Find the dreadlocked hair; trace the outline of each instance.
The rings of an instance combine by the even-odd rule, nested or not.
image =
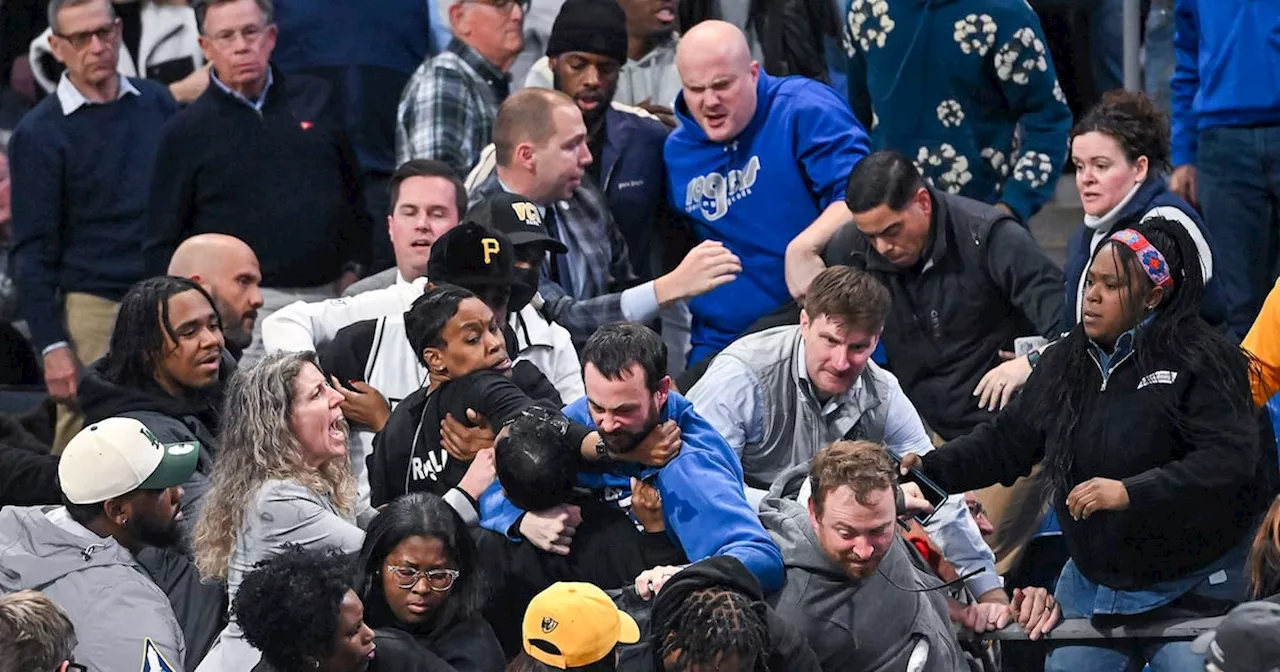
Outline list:
[[[1236,427],[1254,427],[1249,373],[1257,362],[1222,332],[1215,330],[1200,317],[1205,284],[1197,247],[1181,223],[1155,216],[1130,228],[1143,235],[1166,259],[1174,285],[1165,290],[1159,304],[1136,333],[1133,345],[1135,363],[1143,374],[1173,365],[1195,377],[1196,384],[1212,389],[1216,397],[1228,401],[1232,414],[1243,420]],[[1075,485],[1074,442],[1080,424],[1084,399],[1094,380],[1096,368],[1088,352],[1090,342],[1081,323],[1075,324],[1066,338],[1046,351],[1036,373],[1023,391],[1030,418],[1035,418],[1045,438],[1046,497],[1065,497]],[[1110,246],[1121,260],[1122,304],[1135,326],[1144,320],[1145,304],[1155,286],[1141,269],[1135,253],[1125,244],[1107,239],[1094,253],[1093,259]],[[1153,386],[1153,392],[1159,394],[1160,416],[1155,421],[1171,422],[1187,445],[1211,445],[1219,440],[1223,425],[1180,412],[1171,386]],[[1140,289],[1135,292],[1132,277],[1137,276]]]
[[[684,672],[691,669],[714,669],[716,664],[735,654],[740,661],[755,660],[754,672],[769,672],[766,660],[769,643],[769,636],[764,617],[765,609],[763,603],[752,600],[742,593],[722,587],[710,587],[696,590],[688,595],[667,621],[659,658],[667,661],[672,654],[678,652],[673,664],[665,665],[666,672]]]

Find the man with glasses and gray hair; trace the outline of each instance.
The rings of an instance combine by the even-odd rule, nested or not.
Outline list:
[[[426,60],[416,71],[403,91],[397,111],[396,134],[397,165],[412,159],[435,159],[445,162],[460,175],[467,175],[479,159],[481,150],[489,144],[498,108],[510,92],[510,70],[524,44],[523,23],[529,0],[439,0],[454,37],[443,52]]]
[[[77,643],[73,625],[64,613],[51,601],[38,591],[26,590],[0,597],[0,672],[87,672],[85,666],[72,662],[72,653]]]
[[[270,63],[277,36],[271,0],[199,0],[194,6],[203,51],[213,66],[207,91],[166,125],[151,190],[150,231],[143,251],[150,275],[163,275],[179,242],[195,234],[222,233],[241,239],[256,253],[260,262],[262,301],[253,341],[241,359],[248,364],[262,357],[261,320],[294,300],[317,301],[335,297],[363,275],[372,240],[372,227],[364,204],[358,165],[346,134],[333,112],[331,87],[321,79],[302,75],[284,76]]]
[[[54,452],[59,452],[79,428],[81,418],[74,406],[79,370],[105,353],[121,298],[133,283],[147,276],[140,251],[145,234],[148,193],[162,125],[176,112],[176,104],[162,84],[121,76],[117,70],[122,37],[121,24],[108,0],[53,0],[49,3],[50,45],[55,57],[67,67],[54,92],[29,112],[17,126],[10,141],[12,224],[12,274],[19,298],[20,316],[27,321],[34,346],[43,356],[44,378],[49,395],[60,404]]]

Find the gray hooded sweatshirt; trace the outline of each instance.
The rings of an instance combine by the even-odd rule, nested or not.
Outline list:
[[[154,584],[128,550],[109,537],[102,538],[70,519],[63,507],[10,507],[0,510],[0,593],[7,594],[30,588],[42,592],[68,615],[75,629],[78,643],[73,653],[77,662],[86,666],[90,672],[163,671],[181,672],[186,649],[182,632],[164,592]]]
[[[783,471],[759,509],[762,522],[782,551],[786,571],[784,587],[769,599],[780,616],[802,629],[825,672],[899,672],[910,669],[925,672],[968,672],[971,668],[960,648],[948,617],[946,598],[942,591],[910,593],[893,586],[884,576],[903,588],[916,589],[938,586],[942,582],[914,564],[918,557],[901,535],[881,562],[877,573],[862,581],[850,578],[824,555],[810,521],[808,507],[795,499],[810,470],[807,462]],[[907,666],[921,640],[928,643],[927,662],[921,668]]]

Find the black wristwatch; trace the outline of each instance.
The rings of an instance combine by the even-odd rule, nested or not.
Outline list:
[[[1028,363],[1033,370],[1037,367],[1040,362],[1042,353],[1038,350],[1033,350],[1027,354]]]
[[[596,454],[599,459],[604,460],[608,460],[612,458],[608,450],[607,446],[603,437],[597,439],[596,448]]]

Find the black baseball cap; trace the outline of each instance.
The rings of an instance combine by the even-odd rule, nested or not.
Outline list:
[[[543,222],[543,209],[532,201],[522,196],[505,192],[500,192],[489,196],[469,209],[464,221],[483,225],[506,235],[514,246],[532,243],[542,243],[552,252],[565,253],[569,250],[562,242],[550,236]]]
[[[473,287],[509,286],[514,283],[514,248],[508,237],[489,228],[473,222],[464,222],[447,232],[432,244],[426,272],[429,281],[455,284],[474,291]]]
[[[1269,601],[1245,602],[1232,609],[1221,622],[1216,630],[1203,634],[1193,642],[1192,652],[1205,654],[1207,662],[1211,662],[1225,672],[1272,672],[1280,669],[1280,604]]]

